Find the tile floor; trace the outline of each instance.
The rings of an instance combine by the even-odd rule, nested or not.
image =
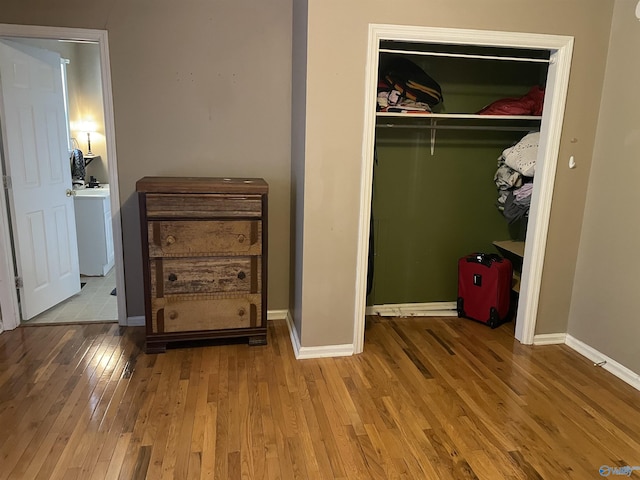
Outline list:
[[[115,267],[104,277],[91,277],[81,276],[81,282],[87,282],[79,293],[33,318],[27,321],[22,321],[23,325],[63,323],[106,322],[110,321],[117,322],[117,301],[116,296],[110,294],[115,287]]]

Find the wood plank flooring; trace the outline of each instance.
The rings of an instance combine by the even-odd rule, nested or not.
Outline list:
[[[284,321],[269,321],[268,346],[222,345],[170,349],[164,354],[145,355],[142,351],[142,328],[123,329],[113,324],[25,327],[0,335],[0,479],[437,479],[600,479],[599,467],[640,466],[640,393],[565,346],[524,347],[514,340],[512,323],[493,330],[474,322],[453,318],[380,319],[368,318],[364,354],[351,357],[296,361]]]

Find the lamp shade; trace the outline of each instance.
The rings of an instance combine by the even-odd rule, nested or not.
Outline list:
[[[96,132],[96,128],[97,128],[96,122],[95,122],[91,120],[85,120],[81,122],[80,121],[79,129],[80,131],[90,133]]]

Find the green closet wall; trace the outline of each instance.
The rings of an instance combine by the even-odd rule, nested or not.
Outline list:
[[[373,287],[368,299],[369,305],[455,301],[457,296],[457,259],[469,253],[480,251],[495,253],[492,241],[513,237],[507,222],[496,206],[497,190],[493,179],[497,166],[497,160],[504,149],[512,145],[525,135],[527,131],[461,130],[436,129],[433,156],[431,152],[431,131],[427,129],[380,128],[376,129],[377,160],[374,170],[372,209],[373,219]],[[435,110],[441,113],[475,113],[486,105],[501,98],[522,96],[546,78],[546,64],[517,62],[410,56],[419,65],[441,85],[445,101]],[[404,124],[428,123],[428,119],[402,119],[393,122]],[[438,121],[442,124],[469,125],[467,121]],[[390,123],[386,117],[377,123]]]

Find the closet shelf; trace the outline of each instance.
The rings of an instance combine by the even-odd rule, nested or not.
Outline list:
[[[542,116],[527,116],[505,115],[490,115],[468,114],[452,114],[430,113],[410,113],[388,112],[377,112],[376,115],[379,118],[397,118],[423,120],[426,119],[458,119],[495,121],[516,121],[520,120],[527,121],[541,121]]]
[[[376,128],[419,129],[429,129],[431,136],[431,155],[434,155],[436,130],[480,130],[503,131],[531,131],[539,128],[542,116],[534,116],[492,115],[464,114],[411,113],[410,113],[382,112],[377,112]]]

